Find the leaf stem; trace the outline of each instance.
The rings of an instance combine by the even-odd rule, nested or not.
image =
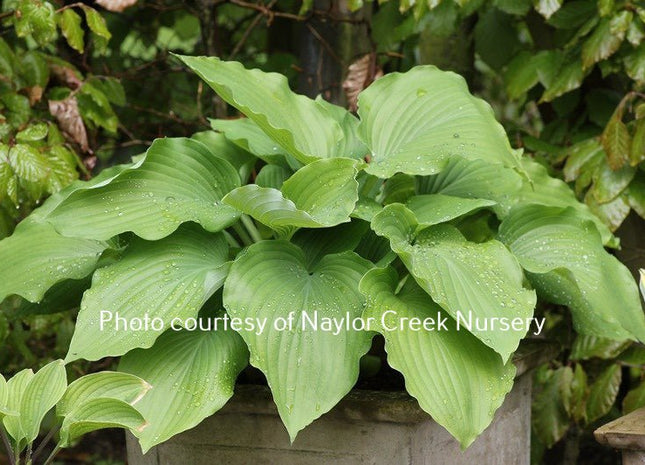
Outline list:
[[[227,231],[225,230],[223,231],[222,231],[229,245],[230,246],[240,248],[241,246],[234,236]]]
[[[43,464],[44,465],[50,465],[57,454],[60,450],[61,448],[59,444],[57,444]]]
[[[0,422],[0,437],[1,437],[7,451],[8,457],[10,464],[11,465],[17,465],[14,454],[14,452],[6,432],[2,424],[2,422]]]
[[[241,220],[254,242],[259,242],[263,240],[263,239],[252,220],[247,214],[241,214]]]
[[[47,443],[51,440],[55,433],[59,431],[61,425],[57,425],[52,428],[41,442],[34,452],[32,458],[34,462],[40,455],[43,451]]]
[[[246,231],[239,222],[235,222],[232,226],[234,230],[238,235],[246,247],[252,244],[253,242],[251,238]]]

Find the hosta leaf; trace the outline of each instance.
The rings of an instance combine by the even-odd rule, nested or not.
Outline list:
[[[640,281],[639,285],[641,293],[641,294],[643,297],[644,300],[645,298],[645,270],[641,269],[639,271],[640,277]]]
[[[189,221],[199,222],[208,231],[217,231],[226,227],[236,220],[237,212],[231,207],[220,202],[225,194],[239,185],[239,177],[235,169],[226,161],[213,155],[203,144],[192,139],[180,138],[157,139],[148,150],[144,162],[121,172],[106,185],[100,184],[92,188],[74,192],[49,214],[48,219],[62,235],[101,239],[105,239],[130,230],[144,239],[155,240],[168,236],[182,223]]]
[[[581,333],[615,340],[634,339],[645,340],[645,320],[638,296],[638,291],[629,271],[615,258],[604,250],[600,238],[592,224],[572,210],[533,205],[516,209],[500,224],[499,239],[507,245],[528,273],[529,279],[544,299],[570,307],[577,330]]]
[[[25,445],[24,440],[26,436],[21,423],[21,409],[22,399],[26,389],[34,374],[31,369],[24,369],[7,381],[7,398],[6,409],[15,414],[6,416],[3,420],[4,427],[8,435],[19,445],[18,449],[22,449]]]
[[[340,328],[336,335],[319,327],[317,331],[307,324],[306,318],[315,319],[317,314],[319,319],[359,318],[363,310],[364,300],[358,289],[360,279],[370,267],[370,263],[351,252],[327,255],[311,268],[306,267],[304,254],[299,247],[284,241],[264,241],[253,245],[240,255],[233,264],[224,288],[224,305],[232,317],[268,319],[264,332],[243,329],[239,332],[251,350],[250,363],[264,372],[281,418],[293,440],[298,432],[314,420],[331,409],[352,387],[357,379],[360,359],[370,347],[371,333]],[[277,330],[273,324],[293,313],[293,330]]]
[[[283,184],[293,173],[288,169],[278,165],[265,165],[260,170],[255,180],[255,182],[258,186],[268,188],[281,189]]]
[[[223,134],[218,133],[214,131],[204,131],[193,134],[191,138],[199,141],[208,147],[212,154],[227,161],[237,169],[242,183],[247,181],[257,161],[255,157],[247,151],[239,147],[226,138]]]
[[[63,35],[71,47],[81,53],[84,51],[84,32],[81,25],[81,17],[72,8],[68,8],[57,14],[57,21]]]
[[[622,404],[623,408],[623,414],[627,414],[637,409],[645,406],[645,382],[641,382],[637,387],[629,391],[625,397]]]
[[[504,215],[510,210],[511,202],[515,200],[522,187],[522,178],[513,170],[477,160],[453,159],[444,170],[437,175],[417,178],[417,194],[439,194],[470,199],[484,199],[493,201],[501,205],[493,207]]]
[[[7,411],[6,406],[8,394],[8,390],[6,381],[4,377],[0,373],[0,423],[5,415]]]
[[[121,355],[136,347],[150,347],[163,330],[169,326],[174,318],[183,319],[196,316],[202,306],[223,283],[227,272],[228,247],[223,235],[207,233],[197,226],[193,225],[189,227],[183,227],[174,234],[160,241],[149,242],[140,239],[133,241],[119,262],[100,269],[95,273],[91,289],[85,293],[67,358],[68,362],[77,359],[97,360],[109,355]],[[134,331],[119,329],[117,315],[129,321],[134,318],[144,319],[147,313],[151,318],[159,318],[162,323],[155,327],[149,326],[147,330]],[[113,319],[107,322],[108,315],[112,315]],[[100,337],[102,344],[95,344]]]
[[[617,242],[608,227],[595,215],[590,210],[588,206],[578,201],[570,187],[560,179],[550,177],[545,167],[534,161],[526,157],[523,161],[523,166],[530,178],[530,182],[525,182],[518,199],[512,199],[518,205],[527,205],[534,204],[557,207],[572,207],[580,216],[593,222],[601,235],[603,243],[609,246],[616,246]]]
[[[357,161],[344,158],[335,158],[316,161],[302,168],[283,183],[281,191],[271,188],[262,188],[256,185],[247,185],[236,189],[223,198],[224,202],[251,216],[284,236],[289,236],[296,227],[327,227],[348,221],[358,199],[358,183],[355,178],[357,173]]]
[[[135,350],[122,357],[119,370],[135,374],[149,381],[154,387],[136,406],[149,423],[148,427],[137,435],[144,453],[154,446],[185,430],[192,428],[221,408],[232,395],[236,377],[248,363],[248,352],[241,337],[233,331],[218,329],[217,331],[177,332],[170,331],[162,335],[151,349],[143,350]]]
[[[0,282],[0,301],[10,294],[17,294],[32,302],[38,302],[51,286],[65,279],[80,279],[93,271],[101,254],[109,245],[105,242],[60,236],[50,224],[36,221],[32,219],[26,219],[18,225],[12,236],[0,241],[0,263],[12,272],[6,274]]]
[[[21,142],[31,142],[41,140],[47,137],[48,129],[47,124],[43,123],[37,123],[35,124],[31,124],[24,129],[20,131],[16,134],[16,141]]]
[[[622,377],[620,364],[612,364],[602,372],[596,380],[591,384],[589,394],[587,401],[587,417],[589,422],[593,422],[608,413],[615,401]]]
[[[344,137],[341,128],[332,117],[311,99],[294,93],[290,90],[285,76],[274,73],[266,73],[257,69],[247,70],[239,62],[224,62],[215,57],[198,57],[178,56],[181,60],[219,94],[221,98],[236,108],[252,120],[272,139],[280,146],[300,161],[306,163],[319,158],[329,158],[337,155],[336,144]]]
[[[339,140],[335,152],[337,156],[358,159],[363,159],[369,152],[367,148],[361,140],[358,135],[359,120],[351,113],[346,109],[340,106],[328,102],[319,95],[314,102],[323,108],[339,125],[343,134],[343,138]]]
[[[138,377],[127,373],[103,371],[103,372],[94,373],[83,376],[69,385],[63,397],[58,403],[56,407],[56,414],[61,417],[64,417],[76,408],[87,402],[97,398],[110,398],[120,400],[131,405],[136,405],[152,387],[149,383]]]
[[[26,439],[28,443],[35,441],[39,434],[41,423],[46,413],[54,407],[64,394],[67,386],[67,377],[63,360],[57,360],[50,363],[38,371],[30,380],[25,388],[21,399],[20,416],[21,427]]]
[[[416,216],[419,226],[424,227],[443,223],[468,214],[484,208],[490,207],[496,204],[494,201],[479,199],[471,199],[449,196],[440,194],[425,195],[415,196],[409,199],[406,205]]]
[[[474,322],[478,318],[485,322],[494,317],[520,318],[524,321],[531,318],[536,301],[534,293],[522,287],[523,276],[522,271],[516,260],[500,242],[493,240],[482,243],[468,242],[454,226],[444,224],[430,227],[417,234],[418,222],[413,213],[399,203],[388,206],[373,219],[372,228],[377,234],[388,238],[392,248],[399,256],[419,285],[449,314],[456,319],[461,315],[467,320],[471,314]],[[522,329],[512,328],[506,331],[479,329],[473,324],[469,330],[478,338],[501,355],[505,362],[513,352],[529,328],[524,324]]]
[[[131,405],[121,400],[110,398],[95,398],[75,408],[66,415],[61,426],[59,444],[63,447],[68,447],[78,438],[90,432],[107,428],[125,428],[134,433],[138,433],[146,428],[146,422],[142,415]]]
[[[215,130],[223,133],[226,138],[244,150],[249,152],[266,162],[270,164],[275,164],[286,165],[286,158],[290,155],[273,140],[252,120],[248,118],[241,118],[237,119],[227,120],[210,119],[211,127]]]
[[[368,305],[364,313],[364,319],[374,318],[375,327],[385,338],[388,363],[403,374],[406,382],[406,390],[419,401],[420,406],[460,441],[463,447],[467,447],[490,423],[496,410],[512,387],[515,368],[512,363],[503,364],[498,355],[465,330],[457,330],[455,323],[449,316],[428,298],[427,294],[412,280],[408,280],[399,293],[395,294],[398,283],[398,277],[392,268],[370,270],[360,282],[360,290],[367,297]],[[414,331],[404,324],[402,329],[391,330],[405,322],[405,318],[432,318],[436,322],[446,317],[446,326],[433,331]],[[422,357],[410,356],[423,353]]]
[[[391,73],[371,84],[359,97],[359,112],[361,119],[359,133],[371,151],[371,161],[366,171],[381,178],[387,178],[398,172],[416,175],[432,175],[444,169],[451,158],[481,159],[490,163],[512,167],[519,167],[519,158],[517,152],[512,150],[502,126],[495,120],[492,110],[488,104],[470,94],[463,78],[453,73],[441,71],[433,66],[419,66],[406,73]]]

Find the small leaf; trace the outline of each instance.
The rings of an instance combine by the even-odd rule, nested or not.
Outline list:
[[[587,402],[587,418],[590,423],[600,418],[608,413],[615,401],[622,377],[620,364],[612,364],[602,372],[596,380],[591,384],[589,395]]]
[[[162,335],[151,349],[131,351],[122,358],[119,369],[139,376],[149,381],[155,387],[137,404],[137,408],[143,415],[149,424],[145,430],[134,433],[139,439],[144,453],[154,446],[185,430],[192,428],[224,406],[232,395],[236,377],[248,362],[248,351],[241,337],[232,330],[219,329],[210,331],[182,332],[170,331]]]
[[[622,408],[623,406],[623,414],[627,414],[637,409],[645,406],[645,382],[641,382],[637,387],[629,391],[626,395],[623,401]]]
[[[103,371],[86,375],[79,378],[70,384],[61,400],[58,403],[56,407],[56,414],[60,417],[64,417],[77,408],[93,399],[100,398],[105,398],[116,399],[127,403],[133,405],[137,404],[152,387],[149,383],[138,377],[131,374],[116,372]]]
[[[601,138],[602,144],[607,154],[609,165],[612,170],[617,170],[623,167],[629,161],[631,152],[631,138],[628,130],[626,126],[622,121],[619,113],[615,113],[608,123],[604,130]]]
[[[590,67],[594,64],[609,57],[618,50],[625,36],[626,28],[618,27],[612,32],[612,26],[615,18],[611,20],[607,19],[602,19],[590,37],[584,43],[582,49],[582,63],[584,70]]]
[[[25,37],[31,35],[39,45],[44,45],[56,38],[56,31],[55,12],[52,4],[44,1],[21,0],[17,3],[14,23],[16,34],[20,37]]]
[[[84,32],[81,26],[81,17],[71,8],[67,8],[57,14],[57,21],[63,35],[66,39],[69,45],[80,53],[82,53],[84,49]]]
[[[3,421],[4,427],[7,433],[15,441],[18,450],[22,450],[26,445],[24,441],[26,435],[22,427],[21,416],[22,399],[26,389],[34,374],[31,369],[24,369],[7,381],[7,396],[6,409],[13,414],[4,417]]]
[[[625,71],[630,78],[636,81],[641,82],[645,81],[645,42],[624,58]]]
[[[16,134],[16,140],[19,142],[32,142],[41,140],[47,137],[48,129],[47,124],[43,123],[38,123],[30,125]]]
[[[552,82],[547,87],[541,98],[541,102],[549,102],[566,93],[579,87],[582,81],[584,74],[582,63],[574,60],[560,68]]]
[[[631,142],[631,148],[629,156],[629,161],[631,166],[635,166],[639,164],[645,160],[645,118],[636,121],[636,125],[633,137]]]
[[[532,419],[533,429],[541,440],[547,447],[551,447],[564,436],[569,427],[570,423],[562,398],[562,390],[563,380],[571,379],[571,369],[567,367],[562,367],[555,370],[547,370],[543,380],[537,380],[535,388],[536,393],[532,405]]]
[[[94,39],[98,50],[101,52],[106,48],[107,44],[111,37],[111,34],[108,29],[104,19],[98,11],[86,5],[81,6],[85,14],[87,25],[94,35]]]
[[[131,405],[118,399],[106,398],[95,398],[75,408],[65,416],[59,432],[60,438],[59,443],[61,447],[68,447],[78,438],[92,431],[109,428],[126,428],[136,435],[148,425],[142,415]]]
[[[63,360],[57,360],[47,365],[38,371],[30,380],[25,388],[21,399],[20,416],[21,427],[26,440],[29,444],[35,441],[39,434],[41,424],[47,412],[52,409],[64,394],[67,386],[67,377]]]

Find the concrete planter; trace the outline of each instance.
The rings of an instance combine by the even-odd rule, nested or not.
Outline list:
[[[268,388],[259,386],[238,386],[235,395],[224,408],[192,430],[185,432],[158,446],[143,456],[135,439],[128,436],[128,465],[212,465],[216,464],[247,465],[355,465],[359,464],[382,465],[498,465],[502,464],[529,465],[530,459],[531,368],[552,353],[540,343],[540,350],[529,351],[516,361],[518,375],[513,389],[508,395],[490,427],[464,452],[450,434],[419,408],[416,401],[405,393],[353,391],[331,411],[307,427],[291,445],[286,431],[279,418]]]

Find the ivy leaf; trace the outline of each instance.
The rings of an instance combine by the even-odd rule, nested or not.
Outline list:
[[[609,412],[615,401],[622,377],[620,364],[612,364],[602,372],[596,380],[591,384],[589,395],[587,402],[587,418],[590,423],[600,418]]]
[[[239,332],[251,351],[250,363],[265,373],[280,416],[293,441],[300,430],[328,411],[344,396],[348,393],[357,380],[360,359],[370,348],[371,333],[340,328],[336,335],[319,327],[317,331],[305,323],[307,318],[348,318],[352,320],[361,317],[365,300],[358,290],[358,283],[370,267],[370,263],[351,252],[327,255],[312,267],[308,268],[303,250],[287,241],[276,240],[256,243],[240,254],[233,264],[224,287],[224,305],[232,317],[267,319],[267,327],[261,332],[242,328]],[[275,323],[279,318],[289,319],[290,312],[293,316],[292,330],[277,330]]]
[[[491,107],[483,101],[471,95],[463,78],[453,73],[441,71],[433,66],[419,66],[406,73],[391,73],[376,81],[359,95],[359,114],[361,118],[359,134],[371,151],[371,161],[366,169],[368,173],[383,178],[388,178],[398,172],[414,175],[433,175],[444,169],[452,158],[459,157],[471,160],[483,160],[489,163],[508,167],[519,168],[519,154],[511,148],[504,130],[494,117]]]
[[[602,144],[608,157],[609,166],[613,170],[617,170],[623,167],[630,159],[631,147],[631,138],[628,130],[626,126],[622,121],[619,113],[615,113],[610,120],[604,130],[601,138]]]
[[[409,280],[397,294],[398,277],[392,268],[370,270],[360,282],[360,289],[369,302],[363,316],[367,320],[372,318],[378,331],[385,337],[385,347],[389,364],[404,375],[408,392],[418,400],[421,407],[461,442],[462,447],[468,447],[490,423],[496,410],[512,387],[515,368],[511,362],[503,364],[497,354],[466,331],[457,330],[455,323],[414,281]],[[417,318],[422,321],[431,317],[435,323],[444,318],[447,327],[432,331],[414,331],[405,325],[406,318]],[[411,357],[410,353],[424,354],[422,361]]]
[[[182,61],[216,91],[220,97],[243,113],[260,127],[264,133],[290,154],[304,164],[320,158],[330,158],[337,155],[336,144],[344,137],[341,128],[332,117],[311,99],[294,93],[289,89],[286,77],[275,73],[266,73],[256,69],[247,70],[240,63],[222,61],[215,57],[199,57],[177,56]]]
[[[568,306],[571,310],[575,327],[580,333],[617,340],[634,339],[645,340],[645,320],[638,296],[638,291],[630,272],[614,257],[607,253],[593,224],[580,217],[574,210],[530,205],[512,211],[503,221],[499,230],[499,240],[506,244],[527,272],[527,276],[542,298],[551,302]],[[621,308],[620,312],[612,311],[617,305]]]
[[[83,358],[87,360],[97,360],[103,357],[121,355],[136,347],[151,347],[158,336],[170,326],[174,318],[184,319],[196,316],[203,305],[223,283],[227,273],[228,246],[222,234],[211,234],[194,225],[189,227],[183,227],[170,236],[158,241],[150,242],[139,239],[130,244],[120,261],[97,270],[93,278],[92,286],[84,295],[68,355],[67,361]],[[144,319],[149,313],[149,319],[160,318],[161,324],[157,326],[149,326],[147,331],[131,331],[119,329],[118,316],[129,321],[135,318]],[[102,339],[102,344],[96,344],[97,337]]]
[[[372,219],[372,229],[379,235],[389,239],[392,250],[396,252],[419,285],[449,314],[456,319],[481,318],[502,317],[527,319],[532,316],[536,301],[534,292],[523,288],[523,275],[519,264],[502,243],[494,240],[482,243],[469,242],[454,226],[443,224],[426,228],[417,233],[419,227],[417,219],[411,211],[399,204],[392,204],[385,208]],[[508,331],[494,331],[480,330],[474,324],[469,330],[485,344],[495,350],[505,362],[515,350],[528,328],[513,328]]]
[[[239,185],[239,177],[236,170],[227,161],[215,156],[201,143],[191,139],[181,138],[157,139],[151,146],[143,162],[121,172],[114,178],[90,189],[79,190],[70,195],[48,215],[47,219],[62,235],[99,239],[106,239],[130,230],[146,240],[156,240],[171,234],[181,223],[192,221],[200,223],[205,229],[215,232],[227,227],[237,219],[238,214],[232,207],[219,203],[225,194]]]
[[[56,15],[57,21],[63,35],[66,39],[69,45],[80,53],[82,53],[84,49],[84,32],[81,26],[81,18],[72,8],[67,8]]]
[[[151,349],[144,350],[140,349],[129,352],[121,360],[119,367],[121,371],[134,374],[149,381],[155,387],[137,404],[137,408],[147,420],[148,426],[143,431],[135,433],[139,440],[144,453],[154,446],[183,431],[190,429],[221,408],[232,396],[236,378],[240,371],[248,364],[248,352],[241,337],[231,329],[215,331],[179,332],[170,331],[162,335]]]
[[[278,232],[281,236],[290,236],[297,227],[329,227],[348,221],[358,199],[358,183],[355,179],[357,172],[357,161],[345,158],[333,158],[335,159],[319,160],[305,166],[284,182],[281,191],[271,188],[263,188],[256,185],[248,185],[235,189],[224,197],[223,201],[249,215]]]

